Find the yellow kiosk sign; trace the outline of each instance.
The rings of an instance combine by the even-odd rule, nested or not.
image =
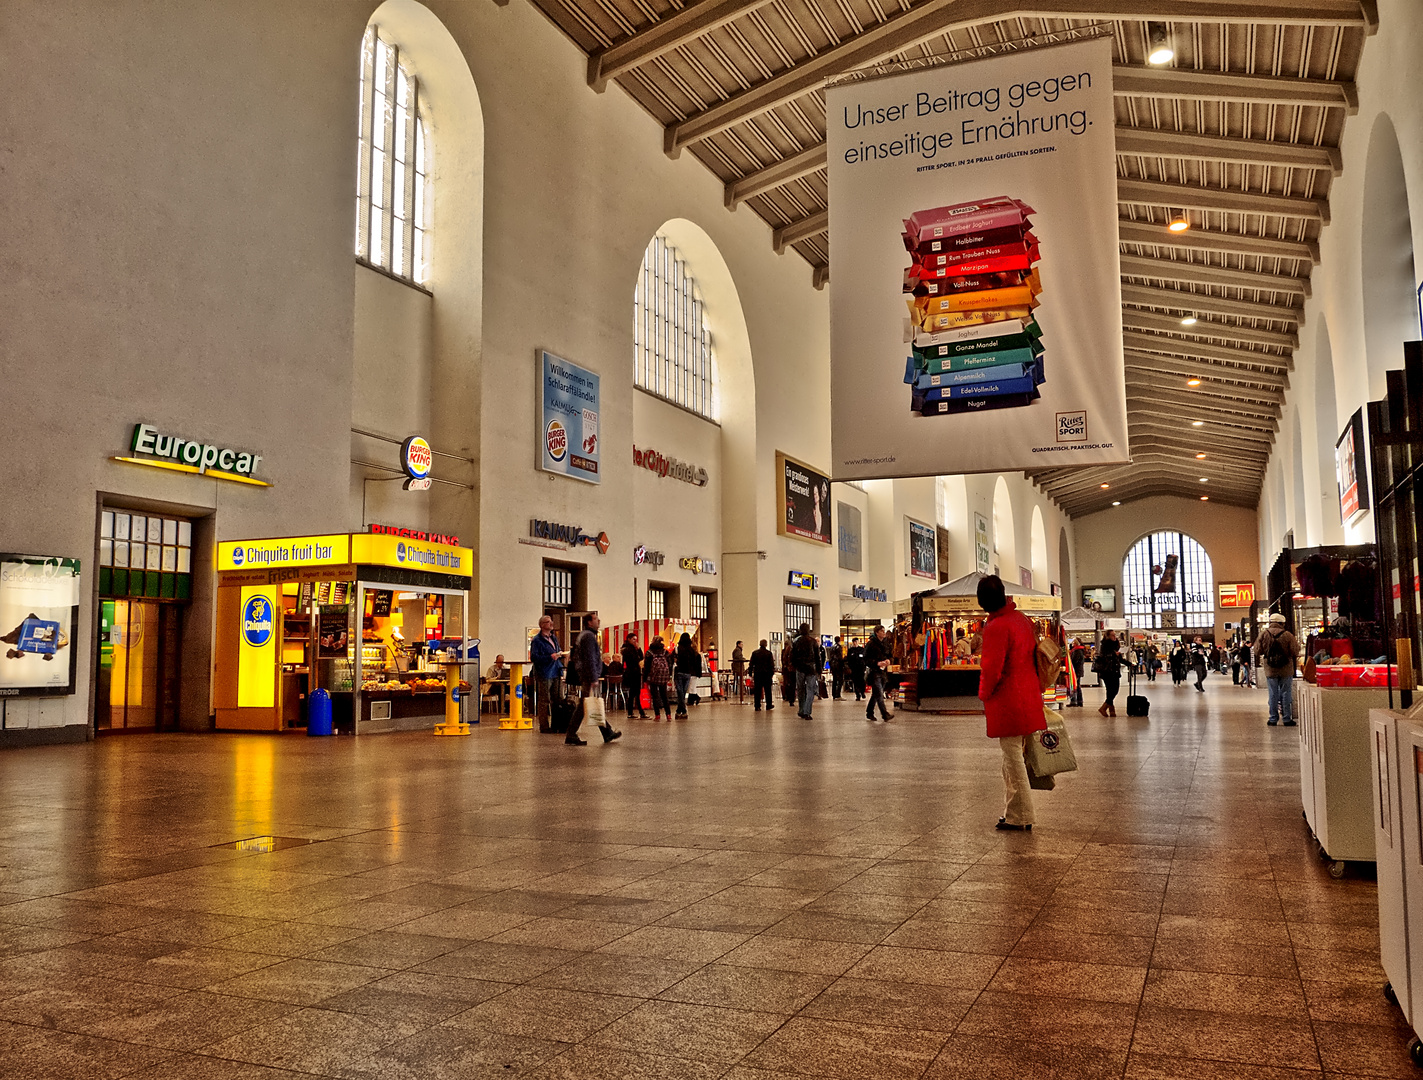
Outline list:
[[[351,539],[351,562],[362,565],[376,565],[472,578],[473,553],[472,549],[380,534],[352,534]]]
[[[275,567],[337,565],[350,563],[350,534],[334,534],[330,535],[223,542],[218,545],[217,571],[257,570]]]

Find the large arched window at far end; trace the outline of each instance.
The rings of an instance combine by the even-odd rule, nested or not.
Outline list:
[[[712,336],[707,326],[700,290],[677,251],[662,235],[655,236],[645,251],[634,300],[635,385],[713,422],[720,419]]]
[[[1160,531],[1143,536],[1129,551],[1124,561],[1125,614],[1130,617],[1132,629],[1159,630],[1209,629],[1214,627],[1215,601],[1212,563],[1204,548],[1193,538],[1177,531]]]
[[[418,80],[400,53],[399,46],[383,37],[378,27],[371,24],[363,37],[360,61],[360,117],[356,235],[355,252],[360,261],[422,286],[429,277],[432,153]]]

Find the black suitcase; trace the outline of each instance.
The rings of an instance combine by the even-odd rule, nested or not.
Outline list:
[[[541,730],[545,733],[566,734],[574,712],[577,706],[577,698],[571,697],[555,697],[550,703],[547,726],[541,726]]]
[[[1127,715],[1131,717],[1149,717],[1150,702],[1148,698],[1135,693],[1136,685],[1135,673],[1129,678],[1129,692],[1126,703]]]

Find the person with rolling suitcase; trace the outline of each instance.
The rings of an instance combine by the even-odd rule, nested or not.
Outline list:
[[[1132,717],[1140,717],[1144,718],[1149,716],[1150,702],[1148,697],[1137,694],[1136,673],[1134,669],[1129,669],[1128,676],[1127,716]]]

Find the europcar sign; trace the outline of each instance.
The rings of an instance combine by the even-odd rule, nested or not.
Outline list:
[[[268,482],[252,477],[262,457],[251,452],[163,433],[151,425],[140,423],[135,425],[131,441],[131,456],[114,456],[115,461],[196,474],[262,486],[271,486]]]

